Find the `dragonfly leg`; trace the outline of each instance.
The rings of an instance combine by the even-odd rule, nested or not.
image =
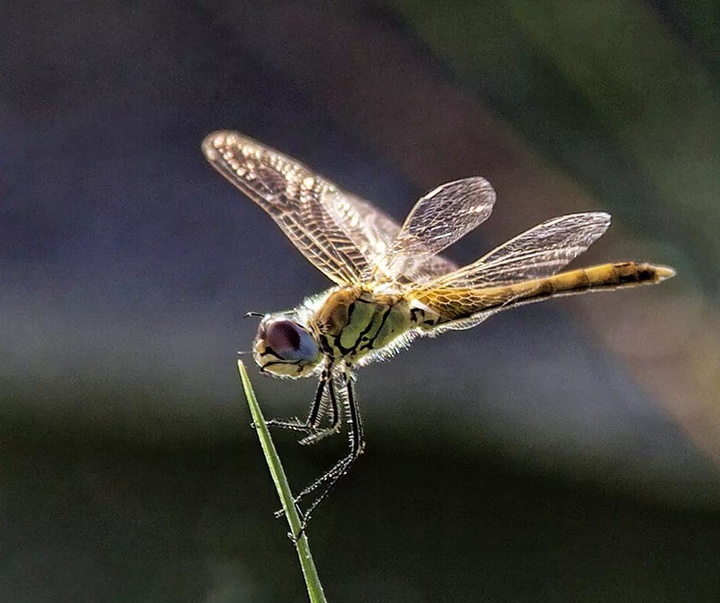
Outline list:
[[[326,412],[327,403],[325,397],[330,379],[330,366],[324,368],[319,381],[315,397],[306,420],[301,422],[299,419],[271,419],[266,422],[268,426],[298,431],[311,434],[309,437],[319,432],[321,433],[326,430],[319,430],[319,424]],[[333,427],[337,420],[337,402],[331,401],[333,406],[332,413]]]
[[[328,436],[337,433],[341,426],[341,415],[339,411],[336,392],[331,377],[324,391],[327,395],[330,403],[331,419],[330,423],[327,427],[320,429],[316,428],[319,420],[315,420],[316,427],[314,431],[299,441],[300,444],[307,445],[314,444]],[[326,414],[327,410],[327,400],[320,405],[322,415]],[[307,422],[310,423],[312,417],[312,412]]]
[[[362,452],[364,448],[364,439],[361,419],[358,406],[355,397],[351,374],[346,370],[342,378],[342,383],[344,390],[343,398],[349,429],[349,453],[341,459],[329,470],[300,492],[295,499],[296,504],[307,495],[324,485],[324,487],[320,493],[304,512],[301,530],[295,537],[299,537],[305,529],[313,512],[328,495]],[[332,392],[334,388],[334,382],[330,381],[329,386]]]

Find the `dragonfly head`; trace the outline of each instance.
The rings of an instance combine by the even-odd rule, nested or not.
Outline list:
[[[319,363],[322,356],[317,342],[309,330],[291,317],[286,315],[267,315],[260,323],[253,347],[254,358],[262,371],[285,377],[303,377],[312,373]]]

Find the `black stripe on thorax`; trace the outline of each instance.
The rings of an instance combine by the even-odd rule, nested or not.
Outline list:
[[[373,345],[377,339],[395,305],[388,305],[380,321],[380,324],[373,337],[366,340],[364,346],[362,345],[362,340],[372,326],[374,321],[369,324],[367,329],[363,332],[358,340],[361,344],[357,348],[359,352],[363,347],[367,350],[374,349]]]

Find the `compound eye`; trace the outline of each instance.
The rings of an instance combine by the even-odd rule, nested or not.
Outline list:
[[[268,322],[263,326],[265,343],[283,360],[311,360],[315,358],[319,351],[317,344],[307,331],[291,320],[281,319]]]

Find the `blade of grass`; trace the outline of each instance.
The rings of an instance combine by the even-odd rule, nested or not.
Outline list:
[[[242,361],[238,361],[238,367],[244,391],[265,458],[280,499],[284,513],[288,521],[297,552],[311,603],[327,603],[310,550],[307,537],[304,531],[298,539],[294,536],[300,533],[302,522],[297,509],[283,468],[253,390],[245,367]]]

